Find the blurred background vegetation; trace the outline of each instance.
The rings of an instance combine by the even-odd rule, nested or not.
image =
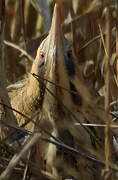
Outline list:
[[[37,49],[42,41],[47,35],[49,31],[51,23],[52,16],[55,3],[59,3],[61,12],[61,16],[62,28],[66,38],[72,42],[73,47],[73,51],[77,59],[83,75],[86,81],[87,85],[96,90],[101,96],[105,96],[104,92],[105,82],[105,74],[106,70],[105,61],[108,57],[109,61],[110,71],[110,102],[116,101],[118,94],[118,29],[118,0],[25,0],[5,0],[5,17],[4,21],[5,25],[4,38],[4,55],[6,76],[8,85],[24,78],[30,72],[31,66],[36,55]],[[22,163],[20,167],[22,171]]]
[[[25,73],[29,72],[32,62],[35,57],[37,49],[41,42],[46,36],[50,27],[52,14],[55,1],[59,3],[61,7],[61,15],[63,31],[64,31],[67,38],[72,41],[75,53],[81,66],[84,66],[83,71],[86,78],[91,77],[94,84],[97,78],[100,88],[103,83],[102,78],[102,73],[104,66],[104,52],[102,40],[100,37],[96,37],[100,35],[100,28],[103,35],[104,36],[106,30],[105,27],[105,21],[104,8],[112,3],[115,7],[116,2],[109,0],[105,1],[95,0],[49,0],[42,1],[30,0],[25,1],[23,0],[6,0],[5,21],[5,35],[4,39],[9,42],[14,43],[11,45],[5,42],[4,54],[5,56],[5,63],[7,75],[8,83],[12,83],[15,82],[23,77]],[[111,25],[112,30],[116,25],[116,16],[117,12],[113,11]],[[115,35],[116,31],[113,31],[112,36],[112,52],[115,52]],[[33,58],[29,58],[22,53],[22,49],[26,51]],[[93,42],[88,44],[86,47],[82,48],[85,44],[95,38]],[[20,50],[15,49],[17,48],[12,47],[13,44],[18,46]],[[71,19],[74,19],[72,23],[70,25]]]
[[[8,84],[13,83],[22,78],[29,72],[34,58],[35,58],[38,47],[42,41],[47,35],[50,27],[53,10],[55,2],[60,3],[61,13],[61,18],[63,31],[67,39],[69,39],[72,43],[74,52],[82,69],[84,75],[87,80],[87,82],[90,81],[92,86],[99,91],[104,84],[104,67],[105,51],[103,41],[105,41],[106,26],[105,7],[110,6],[112,13],[110,23],[111,32],[110,36],[111,42],[112,66],[111,66],[115,76],[115,78],[112,78],[113,86],[116,86],[117,72],[116,53],[116,44],[117,38],[116,34],[117,20],[117,1],[111,0],[47,0],[43,1],[39,0],[6,0],[5,19],[4,51],[5,65],[6,72],[7,76]],[[116,97],[117,93],[114,88]],[[25,50],[26,52],[21,51]]]

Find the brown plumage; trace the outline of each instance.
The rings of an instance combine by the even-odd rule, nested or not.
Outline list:
[[[104,123],[106,116],[103,107],[99,107],[97,104],[95,91],[90,89],[85,83],[75,57],[73,56],[71,44],[64,38],[61,28],[60,16],[59,11],[59,6],[55,5],[52,22],[51,28],[47,37],[41,44],[37,51],[37,55],[33,64],[29,78],[19,87],[15,90],[10,91],[9,93],[11,100],[12,107],[20,111],[33,119],[40,126],[50,131],[53,135],[57,137],[66,144],[71,147],[76,148],[82,153],[83,151],[88,157],[92,153],[103,161],[104,145],[104,129],[96,128],[90,128],[81,126],[77,127],[75,125],[76,120],[81,123],[85,122],[88,123]],[[73,155],[62,148],[58,148],[54,145],[45,143],[41,141],[36,145],[36,149],[38,156],[37,163],[39,163],[40,172],[44,166],[43,163],[46,159],[46,170],[51,172],[56,179],[61,179],[65,177],[74,176],[77,178],[83,177],[83,179],[90,178],[88,179],[93,179],[95,175],[94,171],[94,167],[99,167],[99,171],[101,166],[99,164],[91,164],[94,162],[89,162],[85,159],[81,155],[77,158],[75,154]],[[17,119],[19,124],[21,125],[25,122],[25,118],[18,114],[16,114]],[[26,127],[33,132],[36,127],[39,131],[39,128],[34,126],[34,125],[31,121]],[[35,74],[39,76],[39,82],[35,77],[31,74]],[[98,180],[101,176],[97,174]],[[50,80],[53,84],[49,82]]]

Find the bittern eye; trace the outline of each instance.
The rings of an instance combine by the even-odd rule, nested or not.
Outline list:
[[[43,59],[45,56],[44,52],[41,51],[40,53],[40,57]]]
[[[41,51],[39,55],[40,59],[39,65],[40,69],[44,64],[44,59],[45,55],[44,52]]]

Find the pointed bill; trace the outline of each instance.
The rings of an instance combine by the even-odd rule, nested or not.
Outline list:
[[[61,26],[61,21],[60,14],[59,5],[57,4],[56,3],[53,14],[52,23],[49,34],[50,40],[50,47],[48,48],[54,48],[55,46],[56,44],[56,46],[62,43],[63,36]]]

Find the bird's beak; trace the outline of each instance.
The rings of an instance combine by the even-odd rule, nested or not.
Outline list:
[[[50,63],[50,65],[55,64],[57,60],[57,52],[59,53],[61,50],[62,52],[63,40],[64,39],[61,27],[60,12],[58,4],[56,4],[54,8],[53,16],[52,18],[52,22],[48,37],[48,41],[47,54],[48,63]],[[49,64],[48,65],[49,67]]]
[[[57,4],[56,3],[53,14],[52,22],[49,34],[50,40],[50,46],[52,46],[52,47],[59,44],[58,43],[62,44],[61,43],[61,41],[63,37],[61,26],[61,22],[60,15],[59,5]]]

